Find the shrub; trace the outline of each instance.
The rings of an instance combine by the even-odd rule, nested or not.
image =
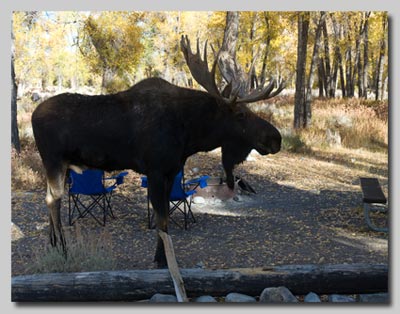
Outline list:
[[[308,152],[309,148],[302,139],[300,133],[296,134],[290,135],[292,134],[284,135],[282,137],[282,149],[290,152],[299,153]]]
[[[307,145],[323,147],[329,145],[326,135],[330,129],[330,133],[339,133],[341,140],[341,145],[348,148],[363,148],[374,151],[378,150],[382,150],[386,151],[388,147],[388,131],[387,104],[355,99],[339,99],[323,100],[317,99],[313,104],[313,114],[312,123],[310,127],[302,132],[303,138]]]
[[[13,190],[23,189],[24,190],[40,189],[44,189],[46,185],[46,181],[41,159],[39,154],[33,145],[24,145],[20,154],[18,154],[13,148],[11,154],[11,186]]]
[[[103,230],[100,235],[88,234],[83,234],[77,222],[76,224],[75,231],[67,237],[69,239],[68,246],[68,253],[66,259],[64,254],[60,249],[51,247],[45,248],[44,252],[37,252],[34,262],[28,271],[34,273],[70,272],[96,271],[103,270],[109,270],[114,269],[115,263],[112,252],[112,243],[110,234]]]
[[[371,150],[387,150],[388,146],[388,126],[387,121],[384,121],[378,118],[376,112],[373,108],[365,107],[357,107],[352,110],[351,115],[353,122],[352,126],[348,127],[344,127],[340,129],[343,145],[350,148],[356,148],[365,147]]]

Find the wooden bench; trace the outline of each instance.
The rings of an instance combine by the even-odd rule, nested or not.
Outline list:
[[[364,213],[365,219],[367,224],[372,230],[380,232],[388,232],[388,227],[379,227],[374,224],[371,220],[370,215],[371,211],[378,212],[387,212],[388,209],[387,204],[387,200],[385,196],[379,183],[378,179],[374,178],[368,178],[360,177],[360,182],[362,190],[363,195]]]

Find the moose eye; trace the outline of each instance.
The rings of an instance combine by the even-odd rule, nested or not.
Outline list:
[[[238,112],[236,114],[237,119],[240,120],[244,120],[246,117],[246,113],[242,111]]]

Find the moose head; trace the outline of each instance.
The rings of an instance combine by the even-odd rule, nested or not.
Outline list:
[[[246,104],[275,97],[284,89],[285,84],[282,80],[278,85],[275,79],[271,79],[267,86],[262,85],[250,91],[250,75],[237,81],[227,81],[222,91],[217,87],[215,76],[218,64],[223,78],[236,76],[226,74],[228,72],[239,68],[235,59],[228,59],[220,60],[221,48],[217,53],[211,45],[214,56],[214,61],[210,72],[207,59],[207,40],[204,46],[203,60],[201,57],[199,39],[197,39],[197,50],[195,54],[192,52],[189,37],[182,35],[180,45],[187,64],[193,77],[209,94],[213,96],[221,107],[227,107],[226,112],[229,112],[228,116],[233,116],[226,127],[230,129],[231,137],[226,139],[222,145],[222,161],[226,174],[228,186],[232,189],[234,185],[233,169],[235,165],[245,160],[252,149],[256,149],[261,155],[274,154],[280,151],[281,143],[282,138],[280,132],[271,124],[258,116],[249,109]],[[249,72],[253,71],[254,61]]]

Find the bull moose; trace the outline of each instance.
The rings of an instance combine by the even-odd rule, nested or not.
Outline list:
[[[43,163],[47,180],[46,203],[49,209],[50,235],[50,244],[66,250],[66,240],[63,233],[60,215],[61,198],[63,194],[66,173],[68,168],[76,169],[95,168],[107,171],[129,169],[147,176],[149,197],[156,214],[156,228],[167,233],[168,223],[169,196],[174,177],[184,165],[187,158],[197,152],[206,151],[221,147],[222,153],[222,163],[225,171],[228,186],[232,189],[234,185],[233,169],[236,164],[242,163],[253,148],[262,155],[279,153],[281,145],[281,134],[275,127],[249,110],[244,104],[276,96],[283,88],[282,84],[277,87],[273,80],[265,87],[254,90],[244,97],[238,97],[234,90],[228,95],[219,91],[215,82],[215,74],[218,57],[217,53],[210,73],[207,63],[207,52],[205,47],[203,60],[197,45],[197,53],[192,53],[189,38],[181,37],[181,49],[194,79],[208,92],[175,86],[160,78],[147,78],[125,91],[107,95],[88,95],[65,93],[54,96],[41,103],[32,114],[32,124],[35,141]],[[166,258],[162,240],[158,235],[155,259],[158,267],[166,267]]]

